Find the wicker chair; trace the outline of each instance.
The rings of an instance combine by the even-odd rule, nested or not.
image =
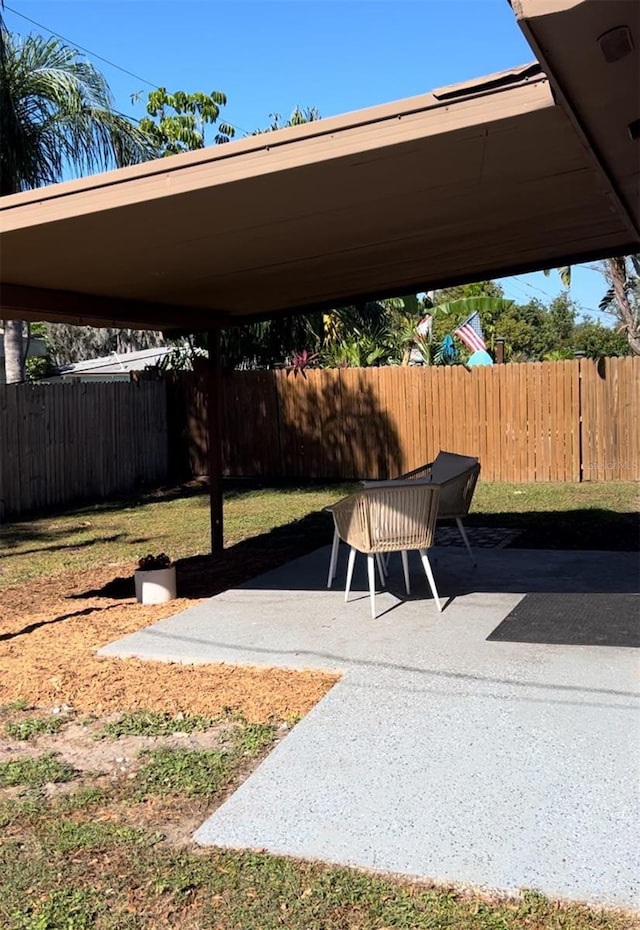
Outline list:
[[[474,567],[476,563],[462,519],[468,514],[480,471],[480,465],[477,458],[444,451],[440,451],[435,460],[389,481],[362,481],[363,488],[383,487],[399,481],[420,480],[437,484],[441,487],[437,521],[454,518]],[[340,537],[336,528],[334,534],[329,567],[327,587],[331,588],[335,575]],[[385,579],[386,561],[382,555],[378,560],[378,566],[383,584]]]
[[[407,553],[410,549],[419,551],[423,565],[438,611],[441,607],[427,551],[433,545],[440,493],[440,486],[427,480],[402,481],[378,482],[375,487],[365,488],[352,494],[328,508],[333,516],[337,539],[345,541],[350,547],[345,594],[345,602],[349,597],[356,552],[366,553],[372,617],[375,618],[375,556],[401,551],[406,588],[410,593]],[[331,560],[334,575],[337,550],[334,538]]]
[[[408,480],[415,479],[431,481],[441,486],[438,520],[454,519],[473,563],[476,563],[462,519],[468,515],[480,471],[478,458],[440,451],[435,460],[401,476],[399,480]]]

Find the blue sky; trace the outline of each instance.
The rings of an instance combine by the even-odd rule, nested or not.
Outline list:
[[[170,91],[223,90],[229,100],[222,117],[237,127],[237,135],[268,125],[272,112],[288,116],[295,106],[315,106],[325,117],[405,97],[531,61],[533,57],[506,0],[256,0],[162,0],[5,0],[5,18],[8,28],[18,33],[47,32],[16,14],[20,14],[86,48],[111,85],[118,110],[139,118],[144,114],[143,102],[132,104],[131,95],[163,85]],[[522,302],[535,297],[545,301],[563,288],[555,271],[549,276],[525,275],[503,280],[506,295]],[[594,311],[606,288],[600,273],[577,265],[573,272],[571,295],[585,311]],[[124,73],[96,56],[101,56],[136,76]]]

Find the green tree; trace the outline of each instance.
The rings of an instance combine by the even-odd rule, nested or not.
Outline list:
[[[610,257],[596,267],[607,281],[608,289],[600,304],[600,309],[615,318],[620,331],[625,333],[629,345],[633,353],[640,355],[640,255]],[[565,266],[557,269],[565,287],[569,288],[571,281],[571,266]],[[545,271],[546,276],[551,272]]]
[[[240,369],[263,369],[288,366],[295,352],[305,350],[314,353],[319,348],[322,325],[320,314],[298,314],[289,316],[281,316],[268,320],[224,329],[221,334],[221,356],[223,365],[227,370]]]
[[[605,326],[599,321],[591,319],[586,319],[577,324],[574,329],[571,340],[574,354],[579,351],[589,358],[629,355],[631,351],[626,335],[618,330]]]
[[[180,90],[170,95],[163,86],[149,93],[146,105],[147,116],[140,120],[139,128],[150,138],[158,154],[167,156],[200,149],[210,144],[207,138],[207,128],[218,123],[221,107],[227,104],[226,95],[220,91],[212,91],[209,95],[200,91],[188,94]],[[226,143],[236,134],[232,124],[220,122],[212,142],[216,144]]]
[[[399,362],[402,353],[395,316],[403,307],[403,301],[400,297],[385,300],[371,301],[338,308],[323,316],[323,325],[320,355],[321,364],[327,367],[377,367]]]
[[[303,108],[296,106],[289,117],[283,120],[281,114],[277,113],[273,113],[269,115],[271,122],[267,128],[254,130],[250,135],[255,136],[263,133],[275,131],[293,126],[302,125],[311,122],[317,121],[321,119],[319,111],[316,107],[307,107]]]
[[[111,355],[113,353],[125,353],[160,346],[166,342],[161,332],[101,327],[82,326],[58,323],[53,324],[47,323],[44,327],[44,334],[52,361],[57,365],[71,364],[88,359]]]
[[[501,285],[494,281],[489,280],[461,285],[457,285],[436,290],[435,292],[430,292],[427,296],[433,305],[438,305],[465,298],[475,297],[504,298],[504,291]]]
[[[103,75],[75,49],[58,39],[32,35],[22,38],[9,33],[0,16],[0,196],[61,181],[66,174],[82,174],[143,161],[154,156],[154,147],[145,132],[114,110],[110,90]],[[24,381],[23,322],[6,321],[4,338],[7,382]]]

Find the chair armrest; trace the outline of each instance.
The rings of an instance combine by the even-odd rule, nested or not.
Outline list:
[[[430,479],[432,470],[433,462],[431,462],[420,466],[419,467],[401,475],[399,480]]]
[[[330,505],[326,506],[324,509],[332,513],[336,530],[341,539],[345,541],[355,530],[358,537],[361,535],[361,528],[356,530],[356,524],[361,523],[361,515],[359,507],[360,500],[362,496],[362,492],[356,492]]]
[[[411,471],[403,474],[393,479],[371,480],[364,480],[359,483],[365,488],[393,486],[399,482],[411,480],[416,480],[431,481],[431,470],[433,463],[426,463]]]

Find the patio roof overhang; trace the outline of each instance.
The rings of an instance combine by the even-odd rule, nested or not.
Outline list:
[[[535,64],[398,102],[0,199],[2,317],[170,330],[208,329],[275,314],[326,308],[350,302],[639,250],[640,156],[637,136],[640,33],[636,0],[513,0],[516,14],[543,66]],[[600,37],[617,26],[626,26],[632,47],[616,61],[607,62]]]

